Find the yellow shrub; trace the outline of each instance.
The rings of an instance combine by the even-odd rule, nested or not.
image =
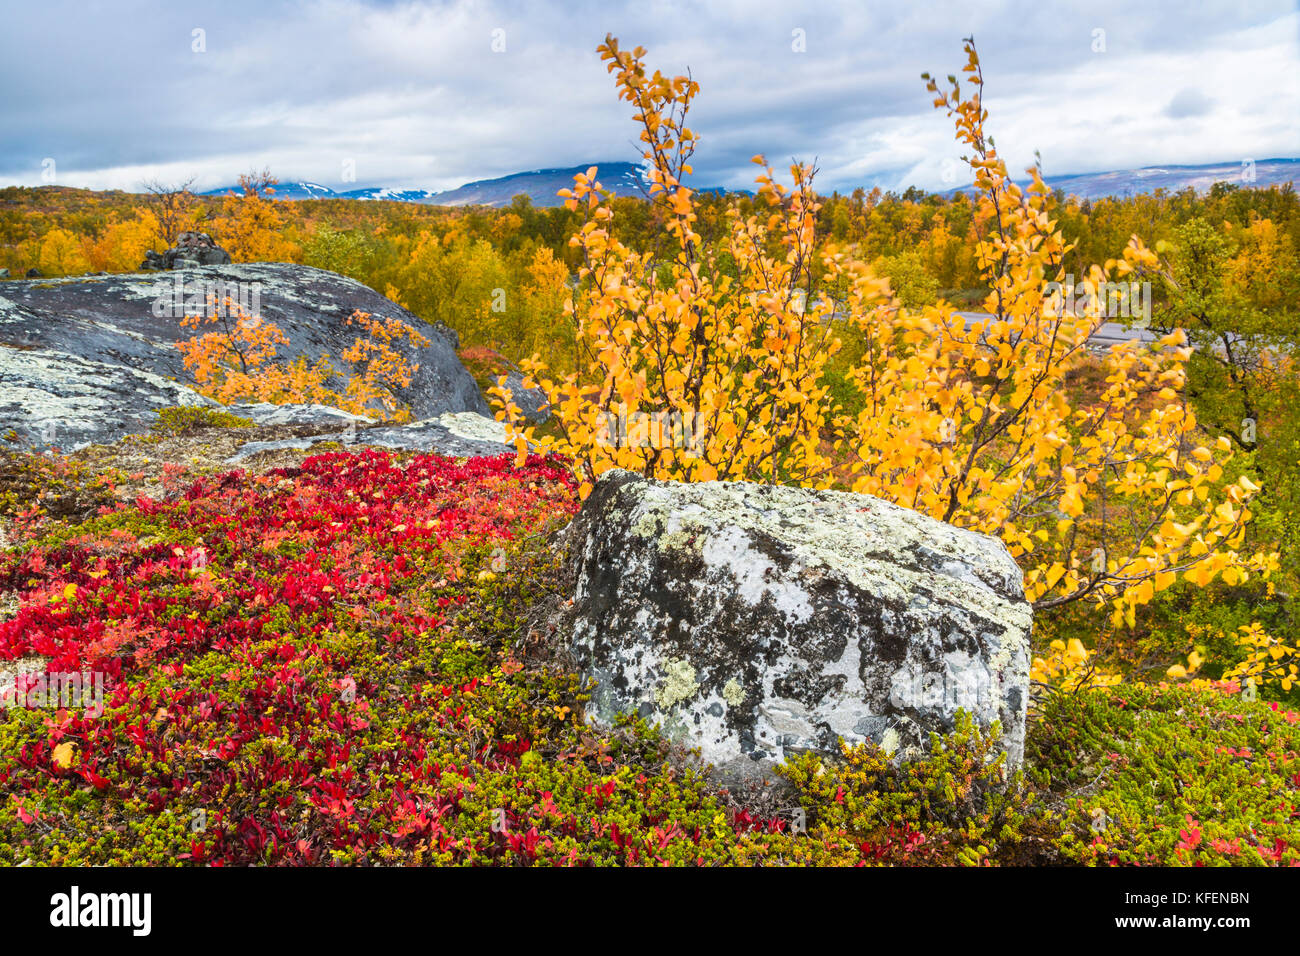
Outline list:
[[[613,235],[614,206],[591,168],[561,194],[584,221],[572,243],[582,252],[581,287],[565,304],[574,324],[579,368],[560,377],[538,359],[524,363],[528,384],[541,388],[558,419],[556,435],[526,425],[503,382],[494,392],[522,457],[531,442],[571,458],[585,496],[603,471],[621,466],[663,480],[725,479],[843,487],[884,498],[950,523],[1001,537],[1024,571],[1027,596],[1040,610],[1080,599],[1108,605],[1117,624],[1132,623],[1135,610],[1181,578],[1200,587],[1219,577],[1230,585],[1275,567],[1276,556],[1241,553],[1254,482],[1223,478],[1230,445],[1203,437],[1182,393],[1189,351],[1180,332],[1147,347],[1133,341],[1112,347],[1102,359],[1103,393],[1092,401],[1073,400],[1066,386],[1070,373],[1091,360],[1087,341],[1108,317],[1109,296],[1158,267],[1156,256],[1134,235],[1119,259],[1092,266],[1070,291],[1064,265],[1070,249],[1052,217],[1052,195],[1035,167],[1027,191],[1014,184],[984,131],[983,79],[972,41],[964,71],[975,83],[965,98],[956,79],[946,92],[926,76],[935,104],[953,118],[958,140],[970,150],[985,236],[975,250],[988,289],[987,318],[969,325],[946,303],[909,311],[852,252],[820,240],[812,167],[791,165],[792,188],[781,186],[764,160],[752,213],[731,208],[725,237],[709,246],[697,234],[695,194],[684,183],[697,137],[685,121],[699,86],[688,77],[646,73],[643,50],[625,51],[612,36],[599,48],[623,99],[634,105],[650,188],[668,234],[658,255],[631,251]],[[850,416],[830,400],[826,372],[845,324],[865,346],[862,360],[848,370],[862,410]],[[1071,290],[1083,305],[1065,308]]]

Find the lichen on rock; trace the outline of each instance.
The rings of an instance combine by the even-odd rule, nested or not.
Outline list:
[[[699,690],[695,670],[689,662],[673,658],[664,664],[665,680],[655,692],[655,700],[663,710],[667,710],[682,701],[689,699]]]
[[[1024,600],[1020,572],[1000,540],[956,528],[878,499],[840,492],[726,482],[683,484],[650,481],[627,471],[604,474],[570,530],[570,558],[576,583],[569,638],[576,661],[597,684],[589,714],[597,722],[610,722],[618,712],[632,712],[659,724],[680,743],[697,748],[730,785],[770,778],[775,763],[803,751],[832,752],[839,741],[876,743],[906,758],[924,751],[932,731],[951,731],[958,709],[969,711],[985,725],[1000,721],[1011,764],[1022,759],[1027,697],[1031,610]]]

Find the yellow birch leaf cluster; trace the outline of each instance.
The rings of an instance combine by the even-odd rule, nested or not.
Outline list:
[[[1039,609],[1085,599],[1110,607],[1115,623],[1132,625],[1136,609],[1176,582],[1236,584],[1276,566],[1276,555],[1251,553],[1243,544],[1255,483],[1225,478],[1230,443],[1205,435],[1183,397],[1188,348],[1180,331],[1147,345],[1134,339],[1097,354],[1088,343],[1112,310],[1160,263],[1135,235],[1118,259],[1092,266],[1071,285],[1065,259],[1073,247],[1056,227],[1051,193],[1034,167],[1027,189],[1013,183],[984,128],[983,79],[973,41],[966,41],[966,95],[956,77],[945,90],[925,75],[935,105],[950,116],[974,174],[983,233],[975,254],[987,285],[986,317],[969,323],[946,303],[909,310],[852,250],[817,235],[819,202],[810,165],[791,165],[789,187],[780,183],[762,157],[751,211],[732,205],[723,237],[706,245],[697,232],[694,194],[686,183],[696,139],[685,120],[699,86],[689,77],[648,73],[641,47],[628,52],[609,36],[599,49],[640,131],[651,200],[665,223],[667,251],[635,252],[614,238],[612,202],[591,167],[560,195],[583,219],[572,243],[583,254],[578,287],[564,305],[575,330],[579,368],[556,375],[539,359],[524,363],[526,386],[540,388],[559,422],[545,433],[526,423],[503,380],[493,393],[521,456],[531,444],[571,458],[584,497],[604,470],[624,467],[658,479],[694,481],[725,479],[843,488],[883,498],[953,524],[1000,537],[1024,571],[1027,597]],[[831,400],[825,374],[830,360],[842,348],[841,329],[852,329],[863,350],[848,372],[862,409],[850,415]],[[1070,390],[1071,373],[1101,365],[1101,394],[1078,398]]]
[[[397,390],[409,386],[419,365],[408,361],[394,345],[404,341],[417,348],[430,344],[426,337],[402,321],[356,311],[346,320],[362,332],[342,354],[347,370],[337,370],[326,354],[310,364],[302,355],[288,362],[278,360],[278,347],[290,344],[280,327],[246,311],[240,303],[228,298],[209,302],[204,315],[188,315],[180,320],[183,327],[196,329],[196,336],[176,344],[199,392],[223,404],[242,402],[311,403],[327,405],[358,414],[398,421],[410,420],[410,411],[399,398]]]

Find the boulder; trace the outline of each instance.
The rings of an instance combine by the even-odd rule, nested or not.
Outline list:
[[[283,331],[290,344],[278,347],[282,358],[304,357],[310,364],[328,353],[336,367],[342,366],[340,356],[356,339],[360,330],[347,322],[355,310],[404,321],[430,340],[425,347],[394,344],[408,362],[419,365],[409,385],[395,392],[419,421],[451,412],[489,413],[478,386],[457,357],[458,335],[446,326],[433,326],[353,279],[305,266],[266,263],[201,267],[163,274],[149,273],[6,282],[0,295],[0,417],[26,441],[46,446],[51,428],[57,436],[55,446],[67,452],[90,443],[108,443],[155,420],[156,410],[167,405],[210,403],[184,384],[191,381],[176,344],[197,334],[180,322],[214,295],[238,301]]]
[[[511,399],[519,409],[522,417],[531,424],[544,424],[551,416],[545,394],[540,388],[525,388],[524,383],[524,374],[520,370],[512,368],[505,373],[507,380],[505,384],[511,393]]]
[[[1021,572],[999,539],[959,529],[873,497],[839,492],[730,482],[666,483],[619,470],[603,475],[566,534],[576,596],[563,624],[578,668],[596,682],[587,717],[602,725],[629,711],[663,726],[670,739],[698,750],[732,788],[771,782],[774,765],[799,751],[836,752],[838,737],[850,743],[871,741],[904,759],[924,752],[932,731],[951,731],[957,711],[964,708],[986,726],[999,719],[1011,766],[1022,761],[1027,708],[1031,610],[1023,596]]]
[[[62,352],[12,348],[0,340],[0,416],[27,444],[40,449],[55,448],[66,452],[95,441],[106,441],[128,433],[144,434],[157,419],[156,412],[163,407],[202,405],[219,408],[219,404],[182,385],[147,370]]]

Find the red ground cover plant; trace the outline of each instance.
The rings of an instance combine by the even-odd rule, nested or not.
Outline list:
[[[32,514],[17,527],[20,541],[0,555],[0,589],[13,616],[0,622],[0,667],[25,658],[53,674],[91,673],[103,690],[102,708],[46,701],[0,709],[0,864],[346,865],[407,864],[601,865],[1122,863],[1295,862],[1300,831],[1292,797],[1299,775],[1300,728],[1291,712],[1203,694],[1150,690],[1135,713],[1132,691],[1061,698],[1031,735],[1032,772],[1042,790],[1057,791],[1054,815],[1017,774],[1004,783],[997,739],[965,718],[922,759],[895,766],[875,747],[846,748],[838,761],[805,754],[783,768],[792,788],[760,811],[712,788],[642,722],[600,733],[583,722],[584,687],[563,665],[563,649],[528,625],[538,601],[557,599],[559,557],[548,538],[578,507],[567,464],[533,455],[517,467],[513,455],[463,460],[370,451],[324,454],[259,476],[240,471],[166,483],[166,497],[102,507],[94,518]],[[17,689],[36,692],[41,682],[21,677]],[[1204,775],[1207,785],[1169,789]]]
[[[517,469],[512,456],[463,462],[427,455],[400,462],[387,453],[327,454],[257,477],[239,471],[197,481],[171,501],[143,499],[0,558],[0,586],[23,595],[17,615],[0,625],[0,661],[42,654],[51,673],[88,672],[103,676],[104,710],[9,708],[0,732],[0,862],[282,864],[433,862],[694,862],[725,855],[736,837],[729,814],[691,779],[660,771],[661,744],[642,727],[600,738],[579,723],[577,680],[540,662],[524,663],[512,644],[534,591],[547,576],[548,550],[518,546],[568,519],[577,506],[567,468],[535,456]]]

